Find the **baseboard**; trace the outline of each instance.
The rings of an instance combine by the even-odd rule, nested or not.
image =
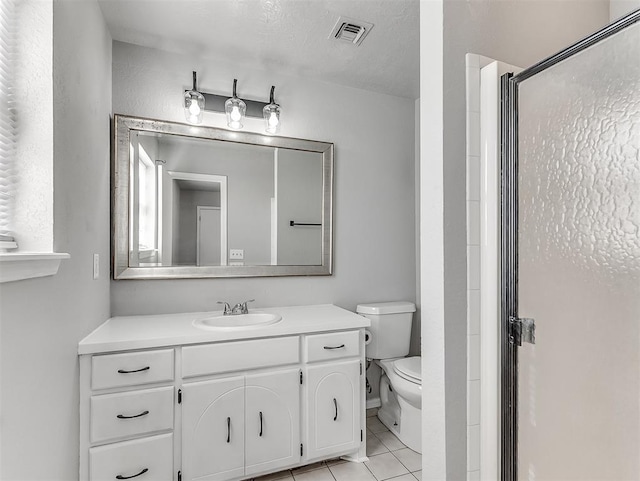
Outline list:
[[[376,398],[366,399],[366,409],[368,409],[377,408],[381,406],[381,402],[379,397]]]

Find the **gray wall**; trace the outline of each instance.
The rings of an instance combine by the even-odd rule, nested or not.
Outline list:
[[[278,227],[277,244],[279,265],[320,265],[322,261],[322,229],[318,226],[290,226],[291,220],[301,223],[321,223],[322,219],[323,173],[322,154],[316,153],[278,149],[278,190],[277,195]]]
[[[109,213],[109,116],[111,109],[111,59],[112,43],[96,1],[56,1],[53,8],[54,50],[54,116],[52,124],[54,136],[54,247],[56,251],[70,253],[71,259],[63,261],[57,276],[2,284],[0,295],[2,425],[0,432],[0,448],[2,452],[2,480],[72,480],[78,477],[78,376],[77,343],[109,316],[109,230],[110,226]],[[92,253],[100,253],[100,279],[92,280]]]
[[[178,231],[174,233],[174,244],[178,245],[177,259],[175,259],[175,264],[184,265],[196,265],[197,251],[197,206],[205,206],[220,207],[220,192],[190,190],[180,189],[180,203],[179,212]]]
[[[112,315],[120,315],[159,312],[214,310],[216,300],[224,299],[234,302],[255,297],[255,307],[331,303],[350,309],[363,302],[394,300],[415,300],[414,139],[414,101],[300,78],[289,77],[275,71],[260,71],[214,59],[215,51],[208,52],[213,58],[187,57],[114,41],[113,60],[113,112],[183,122],[184,116],[181,105],[182,90],[190,84],[192,70],[197,70],[200,90],[218,93],[228,92],[231,78],[239,78],[243,97],[262,98],[270,85],[277,85],[280,93],[278,99],[284,110],[281,135],[334,142],[336,157],[335,186],[335,275],[328,277],[309,277],[142,281],[112,281]],[[205,112],[203,125],[225,126],[224,115]],[[246,131],[263,132],[262,121],[247,119]],[[384,123],[379,120],[379,112],[384,112]]]
[[[465,2],[454,0],[444,0],[444,193],[445,335],[447,477],[451,480],[466,480],[466,362],[467,338],[466,333],[466,205],[465,124],[466,120],[465,93],[465,54],[469,52],[483,55],[515,65],[526,67],[562,49],[608,23],[609,1],[593,0],[584,2],[543,0],[534,2]]]
[[[228,249],[244,249],[244,263],[248,265],[270,265],[271,213],[271,199],[274,195],[274,172],[273,161],[274,149],[270,147],[249,147],[242,145],[235,146],[227,142],[211,142],[181,140],[177,137],[166,138],[161,142],[160,157],[166,161],[165,170],[173,171],[227,176],[227,206],[228,216],[227,227]]]

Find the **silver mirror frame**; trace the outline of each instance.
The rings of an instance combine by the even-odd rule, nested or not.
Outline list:
[[[334,145],[330,143],[236,131],[121,115],[117,114],[113,117],[112,142],[112,176],[111,180],[112,224],[112,271],[113,279],[158,279],[302,276],[314,276],[331,275],[333,268],[333,181]],[[129,266],[129,195],[130,137],[131,131],[141,131],[175,135],[187,137],[283,148],[318,153],[322,154],[323,169],[322,240],[322,264],[310,266],[293,265],[287,266],[270,265],[250,266],[177,266],[133,267]]]

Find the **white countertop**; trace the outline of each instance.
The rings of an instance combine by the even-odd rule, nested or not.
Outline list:
[[[250,312],[266,312],[279,314],[283,320],[275,324],[232,330],[204,330],[193,325],[194,320],[222,314],[222,311],[201,312],[159,315],[123,316],[110,318],[80,342],[78,348],[78,354],[90,354],[126,350],[236,340],[289,335],[370,327],[369,319],[333,305],[315,305],[313,306],[299,306],[250,309]]]

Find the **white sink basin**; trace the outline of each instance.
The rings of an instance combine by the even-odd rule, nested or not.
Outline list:
[[[256,328],[277,323],[282,320],[281,316],[277,314],[261,312],[251,312],[247,314],[227,315],[219,315],[198,319],[193,322],[194,326],[202,329],[219,330],[232,330]]]

